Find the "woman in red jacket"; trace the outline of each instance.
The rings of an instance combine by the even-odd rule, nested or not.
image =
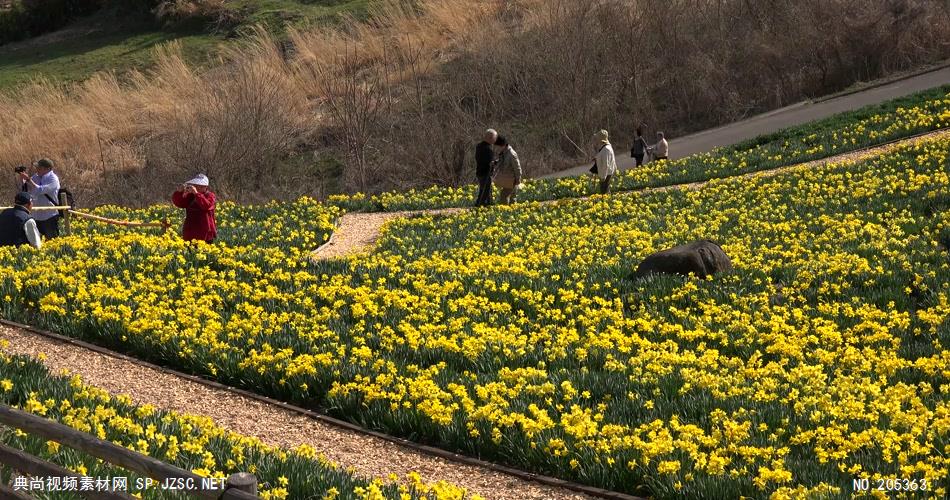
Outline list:
[[[202,240],[211,243],[216,237],[216,224],[215,215],[216,197],[209,189],[209,181],[207,176],[199,173],[196,177],[184,184],[173,194],[172,201],[175,206],[186,210],[182,236],[185,241]]]

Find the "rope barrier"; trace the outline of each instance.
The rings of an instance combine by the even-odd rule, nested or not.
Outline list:
[[[67,210],[68,214],[95,221],[125,227],[160,227],[166,232],[171,226],[167,219],[155,222],[138,222],[117,220],[81,212],[74,210],[69,206],[55,206],[51,207],[33,207],[31,211]],[[0,207],[1,210],[13,207]]]
[[[155,222],[142,222],[122,221],[80,212],[73,210],[69,210],[69,213],[76,216],[90,220],[126,227],[162,227],[164,232],[170,228],[170,223],[166,220]]]

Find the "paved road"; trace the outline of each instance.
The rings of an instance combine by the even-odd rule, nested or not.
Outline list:
[[[950,83],[950,66],[930,72],[847,95],[818,102],[803,102],[720,127],[669,140],[671,158],[679,158],[693,154],[709,151],[715,147],[734,144],[754,137],[827,117],[839,113],[853,110]],[[633,162],[629,154],[629,144],[616,145],[618,165],[623,170],[633,167]],[[546,175],[542,178],[553,178],[582,175],[588,171],[590,163],[582,166]],[[648,142],[652,143],[655,137],[647,137]]]

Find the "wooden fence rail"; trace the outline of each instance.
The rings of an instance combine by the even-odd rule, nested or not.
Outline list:
[[[0,423],[67,446],[101,459],[109,463],[158,481],[155,486],[168,483],[177,486],[179,492],[210,500],[257,500],[257,479],[252,474],[244,473],[232,474],[222,489],[203,488],[208,483],[207,479],[185,470],[71,428],[62,424],[4,405],[0,403]],[[0,463],[14,468],[22,473],[64,477],[78,477],[76,474],[12,448],[0,445]],[[131,499],[124,493],[96,491],[95,498]]]
[[[14,467],[21,473],[44,477],[75,478],[79,481],[82,476],[60,466],[50,463],[19,450],[0,444],[0,464],[6,464]],[[86,498],[97,498],[121,500],[133,500],[131,496],[125,493],[106,491],[86,491],[78,490],[78,494]]]

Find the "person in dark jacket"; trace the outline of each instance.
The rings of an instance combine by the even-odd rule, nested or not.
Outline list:
[[[642,126],[638,126],[636,130],[636,135],[631,152],[631,155],[635,161],[635,166],[638,167],[642,165],[645,154],[648,148],[648,146],[643,136],[643,131]]]
[[[216,198],[214,193],[209,190],[209,178],[203,174],[198,174],[197,176],[183,185],[173,194],[172,201],[175,206],[186,210],[185,220],[183,226],[183,239],[187,241],[200,240],[210,243],[216,238],[216,222],[215,218]]]
[[[42,246],[40,235],[36,222],[31,215],[32,205],[32,196],[27,192],[20,191],[16,194],[14,206],[0,212],[0,246],[16,246],[29,244],[38,249]]]
[[[487,129],[482,141],[476,147],[475,153],[476,167],[476,176],[478,184],[478,190],[475,202],[475,207],[486,206],[492,205],[492,183],[493,171],[496,161],[496,157],[492,147],[498,137],[498,133],[493,129]]]

